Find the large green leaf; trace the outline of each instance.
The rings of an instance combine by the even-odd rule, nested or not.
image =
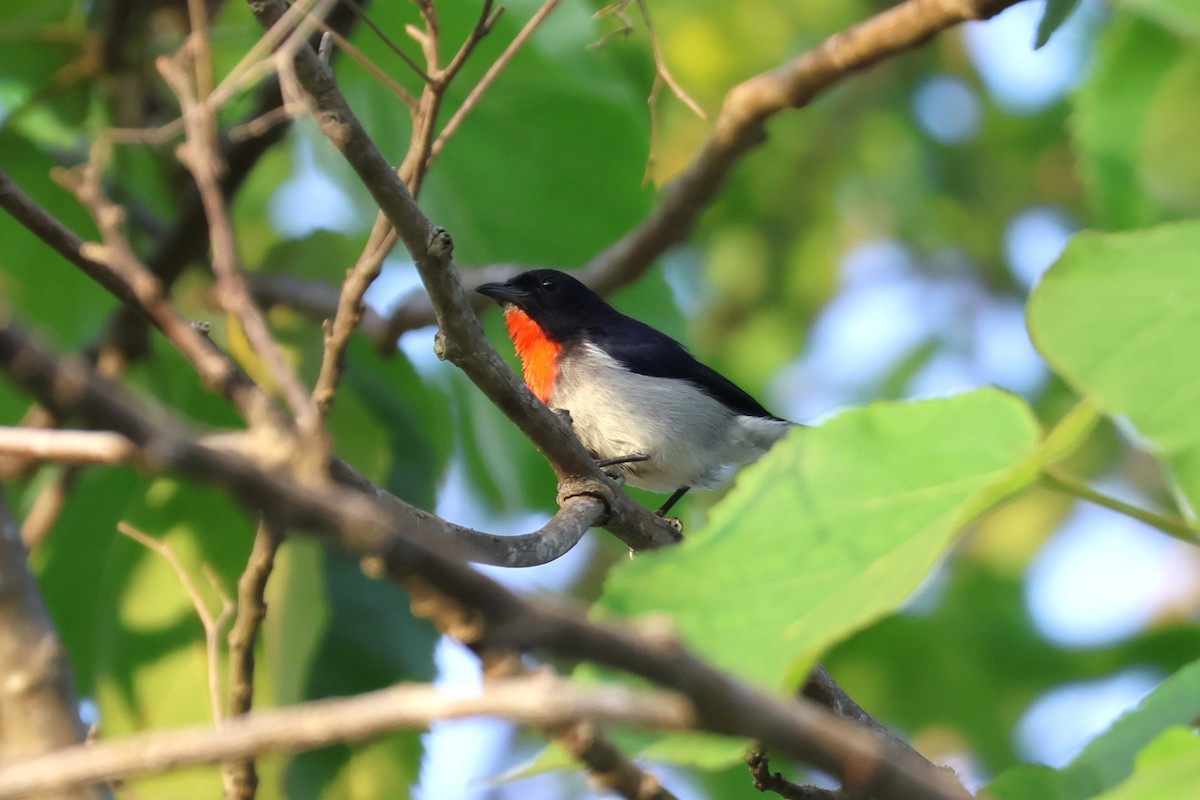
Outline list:
[[[1194,508],[1200,503],[1200,417],[1194,413],[1200,398],[1200,364],[1195,357],[1195,342],[1200,340],[1200,270],[1196,270],[1196,253],[1200,251],[1200,223],[1187,223],[1122,234],[1081,233],[1073,239],[1057,264],[1046,274],[1027,307],[1029,326],[1036,346],[1059,373],[1081,393],[1109,414],[1125,416],[1158,448],[1174,470],[1179,486]]]
[[[1109,730],[1091,742],[1069,765],[1060,771],[1038,766],[1020,766],[1005,772],[987,788],[987,796],[996,800],[1021,800],[1031,796],[1030,787],[1037,787],[1037,797],[1049,800],[1085,800],[1120,784],[1120,788],[1102,797],[1140,798],[1153,796],[1126,792],[1129,787],[1142,785],[1141,780],[1155,780],[1149,775],[1138,776],[1144,765],[1141,755],[1135,770],[1135,757],[1143,748],[1154,749],[1157,737],[1172,726],[1191,724],[1200,714],[1200,660],[1184,667],[1165,680],[1135,708],[1118,719]],[[1164,793],[1163,797],[1183,797],[1191,795]]]
[[[716,665],[772,691],[793,687],[823,650],[900,605],[924,579],[962,524],[1012,490],[1013,478],[1036,452],[1039,430],[1026,405],[1013,395],[987,389],[947,399],[908,403],[882,403],[846,413],[818,428],[796,430],[758,463],[744,470],[735,489],[713,509],[710,523],[670,551],[643,555],[613,571],[599,605],[608,615],[666,614],[686,644]],[[738,751],[675,737],[652,751],[659,757],[722,765]]]
[[[770,689],[780,688],[804,673],[823,649],[899,605],[925,577],[961,524],[996,499],[994,490],[1036,449],[1039,431],[1026,405],[1014,396],[988,389],[947,399],[909,403],[882,403],[846,413],[818,428],[796,430],[767,456],[741,473],[736,488],[713,509],[711,522],[675,549],[641,556],[613,571],[606,585],[601,605],[606,611],[625,614],[668,613],[685,641],[718,664]]]

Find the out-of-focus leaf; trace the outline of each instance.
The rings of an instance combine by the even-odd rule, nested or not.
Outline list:
[[[114,567],[113,550],[117,524],[131,500],[144,490],[144,482],[130,469],[92,470],[82,472],[66,506],[41,547],[32,553],[31,560],[37,570],[40,586],[72,662],[77,683],[83,695],[94,695],[96,688],[98,661],[102,652],[110,658],[114,636],[111,628],[112,578],[107,575]],[[39,486],[35,482],[25,502],[31,502]]]
[[[1163,209],[1175,215],[1194,217],[1200,212],[1200,153],[1195,152],[1195,136],[1200,127],[1200,52],[1192,52],[1177,63],[1164,75],[1147,113],[1146,125],[1140,150],[1140,169],[1142,182],[1148,195]]]
[[[961,525],[1011,491],[1009,476],[1036,450],[1038,429],[1026,405],[1016,397],[994,390],[984,390],[943,400],[877,405],[846,413],[815,429],[797,429],[760,461],[741,472],[735,489],[714,508],[708,525],[668,552],[647,554],[613,570],[599,605],[607,615],[667,614],[686,644],[716,665],[773,691],[795,685],[821,651],[900,605],[923,580]],[[715,756],[708,766],[726,763]]]
[[[446,467],[452,447],[452,417],[444,411],[447,401],[442,391],[425,383],[402,352],[385,362],[365,340],[356,338],[347,352],[347,368],[343,381],[343,389],[330,420],[338,441],[343,443],[343,454],[368,475],[383,483],[388,490],[425,509],[433,509],[436,503],[435,488]]]
[[[1141,771],[1142,758],[1138,755],[1138,767],[1135,771],[1134,759],[1143,748],[1153,748],[1155,739],[1164,729],[1193,722],[1200,714],[1200,660],[1186,666],[1165,680],[1134,709],[1121,716],[1106,732],[1095,739],[1066,767],[1059,772],[1042,767],[1020,766],[1005,772],[987,788],[987,796],[1000,800],[1020,800],[1032,796],[1028,792],[1030,785],[1038,785],[1044,793],[1036,796],[1056,800],[1079,800],[1099,796],[1108,797],[1110,793],[1098,794],[1121,784],[1120,792],[1139,780],[1136,773]],[[1113,797],[1144,798],[1152,795],[1114,793]],[[1183,797],[1188,795],[1162,795],[1166,797]],[[1124,781],[1133,772],[1134,779]]]
[[[312,660],[301,669],[288,668],[289,690],[299,689],[304,699],[346,695],[379,688],[404,680],[427,681],[433,677],[433,649],[437,636],[428,622],[412,617],[408,597],[391,583],[369,579],[360,569],[357,557],[324,548],[320,553],[299,553],[285,588],[295,608],[282,612],[287,616],[275,631],[293,639]],[[387,489],[425,508],[434,507],[436,486],[450,451],[449,419],[439,392],[427,386],[403,356],[382,361],[366,341],[355,338],[350,345],[342,387],[328,423],[340,453],[370,477],[382,481]],[[286,770],[287,796],[296,798],[335,797],[391,798],[417,782],[422,749],[418,732],[401,732],[366,746],[338,746],[296,756]],[[303,608],[318,606],[318,621],[306,619]]]
[[[1117,0],[1114,4],[1122,8],[1137,12],[1149,18],[1180,35],[1196,40],[1200,40],[1200,6],[1190,0]]]
[[[1034,45],[1035,49],[1039,49],[1047,43],[1053,34],[1069,17],[1079,4],[1079,0],[1047,0],[1046,5],[1036,31]]]
[[[1023,714],[1039,695],[1063,683],[1102,678],[1124,669],[1149,667],[1166,672],[1180,669],[1189,655],[1200,651],[1200,631],[1187,624],[1153,630],[1114,645],[1085,650],[1062,648],[1046,640],[1035,628],[1026,607],[1025,587],[1019,573],[974,552],[955,558],[945,582],[929,588],[937,595],[934,609],[896,614],[855,635],[821,660],[857,701],[891,726],[918,738],[927,731],[953,731],[991,772],[1009,768],[1017,762],[1012,732]],[[1032,522],[1038,510],[1014,511],[1012,503],[999,513],[1017,515],[983,522],[1009,529]],[[996,529],[990,537],[1009,536],[1008,530]],[[1040,794],[1015,794],[1011,797],[1044,797]],[[1027,505],[1034,498],[1024,497],[1019,502]]]
[[[1075,95],[1072,131],[1079,154],[1079,169],[1083,178],[1089,204],[1100,226],[1110,229],[1130,228],[1158,221],[1163,217],[1161,209],[1148,197],[1140,176],[1140,158],[1143,139],[1148,129],[1148,118],[1159,87],[1177,63],[1183,50],[1179,39],[1159,27],[1139,18],[1126,15],[1118,18],[1105,30],[1097,46],[1096,62],[1090,78]],[[1179,158],[1190,158],[1188,152],[1179,152]]]
[[[1137,232],[1108,234],[1086,232],[1076,236],[1033,294],[1028,311],[1029,327],[1036,345],[1058,372],[1080,392],[1109,414],[1128,417],[1141,433],[1155,444],[1173,468],[1181,490],[1193,507],[1200,507],[1200,418],[1193,412],[1200,399],[1200,366],[1195,359],[1194,344],[1200,337],[1200,271],[1195,270],[1195,253],[1200,251],[1200,223],[1181,223]]]
[[[145,729],[212,722],[204,631],[199,617],[175,570],[164,557],[125,537],[94,529],[91,535],[104,534],[112,537],[103,558],[90,566],[101,575],[95,615],[95,695],[106,734],[120,734]],[[215,615],[221,609],[219,597],[202,572],[202,564],[211,568],[226,593],[232,594],[250,548],[252,524],[230,500],[215,490],[189,486],[164,477],[138,485],[121,517],[170,547]],[[219,791],[220,781],[215,771],[200,773],[177,773],[135,782],[138,791],[159,794],[194,792],[198,780],[210,784],[213,791]]]
[[[306,698],[341,696],[377,689],[402,681],[427,681],[433,678],[433,648],[438,636],[429,623],[412,617],[407,596],[392,584],[367,578],[360,569],[357,557],[328,550],[324,555],[324,597],[329,609],[329,623],[316,647],[305,690]],[[366,747],[335,746],[296,756],[289,765],[286,778],[287,796],[297,798],[336,797],[388,798],[405,796],[404,789],[417,781],[421,751],[419,732],[396,733]]]
[[[644,90],[610,56],[585,49],[597,30],[584,5],[563,4],[531,46],[524,48],[484,97],[467,122],[447,146],[427,184],[423,198],[433,216],[456,236],[456,255],[468,263],[515,259],[530,264],[577,266],[629,229],[651,205],[652,193],[640,184],[647,155],[648,116],[641,102]],[[514,14],[501,19],[510,32],[521,24]]]
[[[77,348],[99,329],[117,302],[79,269],[65,260],[7,213],[0,213],[0,240],[5,244],[0,251],[0,307],[27,323],[38,335],[60,347]],[[2,167],[14,181],[50,213],[85,238],[95,238],[95,232],[86,214],[71,195],[48,180],[49,171],[57,164],[54,159],[26,139],[11,131],[0,129],[0,151],[3,155]]]
[[[345,234],[326,230],[319,230],[301,238],[285,240],[274,244],[255,268],[260,271],[275,274],[285,274],[291,277],[318,279],[340,286],[348,270],[354,265],[361,251],[361,244]]]
[[[1096,797],[1096,800],[1190,800],[1196,793],[1196,789],[1200,784],[1200,739],[1193,728],[1177,727],[1165,731],[1146,747],[1139,755],[1133,775],[1126,781],[1112,790]]]

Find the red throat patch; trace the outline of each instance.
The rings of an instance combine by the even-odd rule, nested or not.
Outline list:
[[[505,322],[510,336],[514,343],[516,352],[522,363],[523,375],[525,382],[532,392],[544,403],[548,403],[557,374],[557,359],[562,349],[561,345],[550,340],[539,325],[520,309],[510,306],[504,313]]]

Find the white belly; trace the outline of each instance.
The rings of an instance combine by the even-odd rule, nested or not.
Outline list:
[[[569,411],[574,429],[586,447],[602,460],[644,453],[649,460],[620,466],[632,486],[667,494],[683,486],[709,490],[727,481],[742,466],[757,459],[792,426],[788,422],[736,414],[703,391],[681,380],[632,374],[598,348],[584,344],[562,363],[549,403],[552,408]]]

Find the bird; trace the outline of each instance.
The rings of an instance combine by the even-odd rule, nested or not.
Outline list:
[[[671,496],[655,513],[663,517],[690,489],[707,490],[722,486],[743,466],[758,459],[795,424],[769,413],[758,401],[721,374],[697,360],[682,344],[646,323],[623,314],[570,274],[552,269],[534,269],[505,281],[481,284],[476,291],[496,301],[503,310],[505,324],[521,364],[524,381],[535,396],[570,423],[579,439],[597,461],[632,486]]]

